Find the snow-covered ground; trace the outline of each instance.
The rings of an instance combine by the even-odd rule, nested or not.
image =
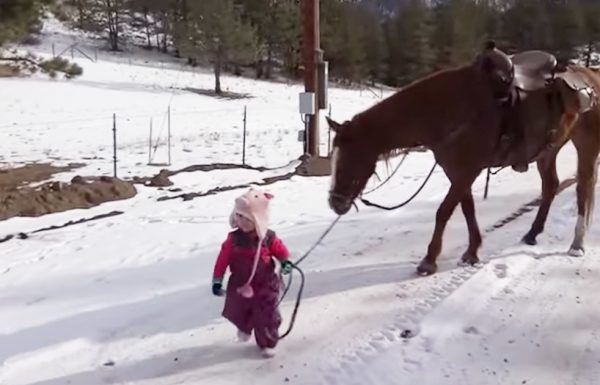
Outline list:
[[[534,210],[498,229],[492,226],[539,195],[539,179],[534,167],[525,175],[504,171],[492,179],[489,200],[482,200],[485,174],[474,185],[479,224],[485,232],[482,269],[456,267],[456,262],[467,245],[466,225],[459,209],[448,224],[439,273],[424,279],[414,274],[431,235],[436,210],[449,184],[439,167],[425,189],[409,206],[391,213],[360,206],[360,212],[347,214],[301,266],[306,274],[306,288],[294,329],[278,346],[276,358],[263,360],[252,343],[236,343],[234,328],[219,316],[224,302],[209,293],[213,261],[228,230],[227,218],[234,198],[243,190],[225,192],[191,200],[156,201],[168,192],[139,186],[136,198],[35,218],[15,218],[0,222],[0,235],[25,232],[118,209],[125,214],[0,243],[0,385],[119,384],[374,384],[485,385],[489,384],[596,385],[600,376],[600,231],[597,225],[589,230],[587,257],[577,259],[566,256],[576,219],[575,186],[568,188],[556,199],[538,247],[518,244],[536,214]],[[175,88],[211,88],[211,73],[101,60],[97,63],[77,59],[86,72],[77,80],[0,79],[1,113],[0,136],[5,150],[0,155],[4,166],[33,161],[82,162],[87,166],[58,176],[67,180],[75,174],[112,174],[112,113],[118,114],[119,176],[150,175],[159,168],[147,165],[149,120],[165,140],[166,108],[171,105],[173,169],[200,163],[241,161],[242,111],[248,105],[248,162],[253,165],[283,166],[302,154],[296,131],[302,127],[297,110],[297,95],[302,87],[229,77],[222,81],[232,91],[251,94],[253,98],[230,101],[192,94]],[[294,177],[267,187],[274,194],[272,224],[297,258],[318,238],[335,217],[326,205],[329,178]],[[396,177],[369,197],[383,204],[395,204],[412,194],[426,176],[433,161],[429,153],[411,154]],[[184,191],[202,191],[221,185],[257,181],[277,171],[229,170],[178,174],[171,180]],[[331,89],[332,117],[342,120],[379,100],[372,92]],[[576,169],[575,151],[569,144],[559,156],[559,177],[571,177]],[[285,328],[289,324],[297,280],[282,307]],[[166,147],[159,146],[154,162],[166,162]],[[47,32],[65,35],[56,23]],[[384,178],[389,171],[381,164],[379,174]],[[324,132],[322,149],[328,148]]]

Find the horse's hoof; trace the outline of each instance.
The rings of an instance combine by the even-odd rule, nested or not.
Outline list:
[[[569,255],[573,257],[582,257],[585,255],[585,251],[583,248],[579,247],[571,247],[568,252]]]
[[[470,253],[465,253],[461,258],[460,263],[459,261],[459,266],[475,266],[479,264],[480,262],[478,256]]]
[[[536,239],[536,236],[532,235],[529,233],[528,233],[522,238],[522,242],[530,246],[534,246],[538,243]]]
[[[417,273],[422,276],[427,276],[435,274],[437,270],[437,264],[424,261],[422,261],[417,268]]]

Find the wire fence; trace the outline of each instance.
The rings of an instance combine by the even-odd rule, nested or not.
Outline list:
[[[105,162],[114,158],[113,149],[121,169],[143,166],[185,165],[204,163],[237,163],[268,167],[279,166],[304,154],[304,126],[294,101],[255,101],[208,102],[208,107],[192,108],[193,102],[176,103],[173,99],[183,90],[176,85],[193,83],[195,74],[183,70],[181,64],[166,59],[163,68],[178,71],[158,71],[154,76],[162,76],[162,86],[158,87],[162,93],[171,88],[168,103],[149,103],[130,101],[120,104],[114,103],[94,105],[92,101],[78,102],[69,112],[61,106],[46,108],[38,115],[18,115],[0,122],[1,133],[8,134],[7,147],[22,148],[23,144],[29,144],[29,154],[14,157],[21,159],[32,154],[54,159],[67,159],[71,161]],[[51,45],[52,56],[70,56],[92,62],[104,61],[135,60],[136,65],[146,61],[144,57],[133,56],[130,52],[108,54],[92,46],[74,43],[69,45],[57,43]],[[123,84],[116,81],[115,89],[122,86],[128,91],[150,91],[153,83],[136,76],[147,76],[134,72],[121,75]],[[330,153],[332,136],[323,116],[332,116],[332,105],[327,111],[321,111],[320,129],[320,154],[326,156]],[[383,91],[366,88],[360,90],[360,95],[383,97]],[[104,83],[81,80],[82,85],[89,84],[97,88],[111,88]],[[153,57],[146,65],[157,67]],[[99,164],[98,171],[104,171],[104,164]]]
[[[113,171],[113,161],[119,164],[120,174],[126,169],[137,170],[141,166],[170,166],[179,167],[193,164],[232,163],[256,166],[275,167],[300,157],[304,152],[303,127],[299,114],[296,124],[291,123],[286,110],[274,115],[272,110],[243,105],[223,108],[187,110],[167,107],[165,111],[143,111],[128,112],[125,108],[121,110],[97,110],[85,118],[80,111],[69,113],[62,111],[44,112],[44,119],[27,118],[0,124],[0,130],[10,139],[7,146],[26,147],[39,157],[98,163],[101,171]],[[323,118],[321,123],[320,150],[322,157],[329,154],[332,136]],[[279,123],[277,118],[283,116],[287,118]]]

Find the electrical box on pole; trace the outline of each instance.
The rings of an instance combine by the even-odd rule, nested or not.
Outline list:
[[[298,141],[303,142],[304,144],[304,152],[305,154],[310,152],[309,145],[310,132],[309,125],[310,119],[314,117],[317,112],[316,101],[316,96],[314,92],[303,92],[299,94],[299,112],[303,117],[303,121],[305,125],[304,129],[298,132]]]
[[[300,114],[305,115],[314,115],[316,111],[315,93],[311,92],[303,92],[299,94],[299,110]]]

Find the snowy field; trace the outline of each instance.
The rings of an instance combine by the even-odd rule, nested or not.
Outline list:
[[[491,179],[489,199],[482,200],[485,175],[480,176],[474,187],[479,224],[484,231],[483,268],[462,268],[455,266],[467,244],[467,230],[459,209],[448,224],[438,274],[427,278],[416,277],[414,269],[424,254],[433,228],[436,209],[449,185],[439,167],[421,194],[409,206],[391,213],[363,207],[346,215],[301,266],[306,274],[306,288],[295,327],[270,360],[262,359],[254,345],[235,342],[235,329],[221,317],[222,299],[211,296],[210,283],[215,256],[228,230],[227,218],[238,190],[190,200],[156,200],[170,193],[140,186],[135,198],[36,218],[15,218],[0,222],[0,237],[117,210],[123,215],[0,243],[0,385],[190,384],[235,385],[315,384],[538,385],[596,385],[600,379],[600,227],[593,225],[588,236],[586,257],[577,259],[566,256],[576,218],[575,186],[566,189],[555,201],[539,246],[531,247],[518,243],[533,220],[535,210],[494,231],[492,226],[540,195],[539,178],[534,168],[522,175],[506,170]],[[97,63],[76,57],[85,74],[76,80],[0,79],[2,167],[30,162],[85,163],[85,167],[55,176],[68,181],[73,175],[112,175],[112,113],[118,114],[118,176],[150,176],[161,168],[147,165],[150,117],[162,141],[153,161],[166,162],[166,110],[171,105],[172,170],[195,164],[241,161],[243,108],[248,110],[247,161],[254,166],[282,167],[302,155],[296,132],[302,127],[297,110],[297,96],[302,87],[225,76],[222,84],[231,91],[250,94],[249,99],[223,100],[184,91],[183,87],[210,88],[214,82],[209,70],[184,71],[175,64],[111,61],[105,52]],[[295,258],[303,254],[336,217],[327,206],[328,178],[294,177],[267,187],[274,195],[271,227],[287,242]],[[433,163],[430,153],[410,154],[399,172],[387,185],[368,197],[382,204],[398,204],[417,189]],[[251,182],[287,171],[289,167],[276,171],[230,170],[179,174],[171,179],[183,192],[204,191],[216,186]],[[377,94],[366,91],[331,89],[332,118],[343,120],[380,100]],[[54,22],[47,24],[43,46],[33,48],[48,55],[50,43],[72,39],[62,27]],[[559,156],[559,177],[571,177],[577,168],[575,150],[569,144]],[[293,306],[296,284],[282,306],[285,329]],[[327,132],[322,133],[322,150],[327,150]],[[379,172],[383,178],[390,172],[382,163]],[[409,331],[413,338],[402,338]]]

